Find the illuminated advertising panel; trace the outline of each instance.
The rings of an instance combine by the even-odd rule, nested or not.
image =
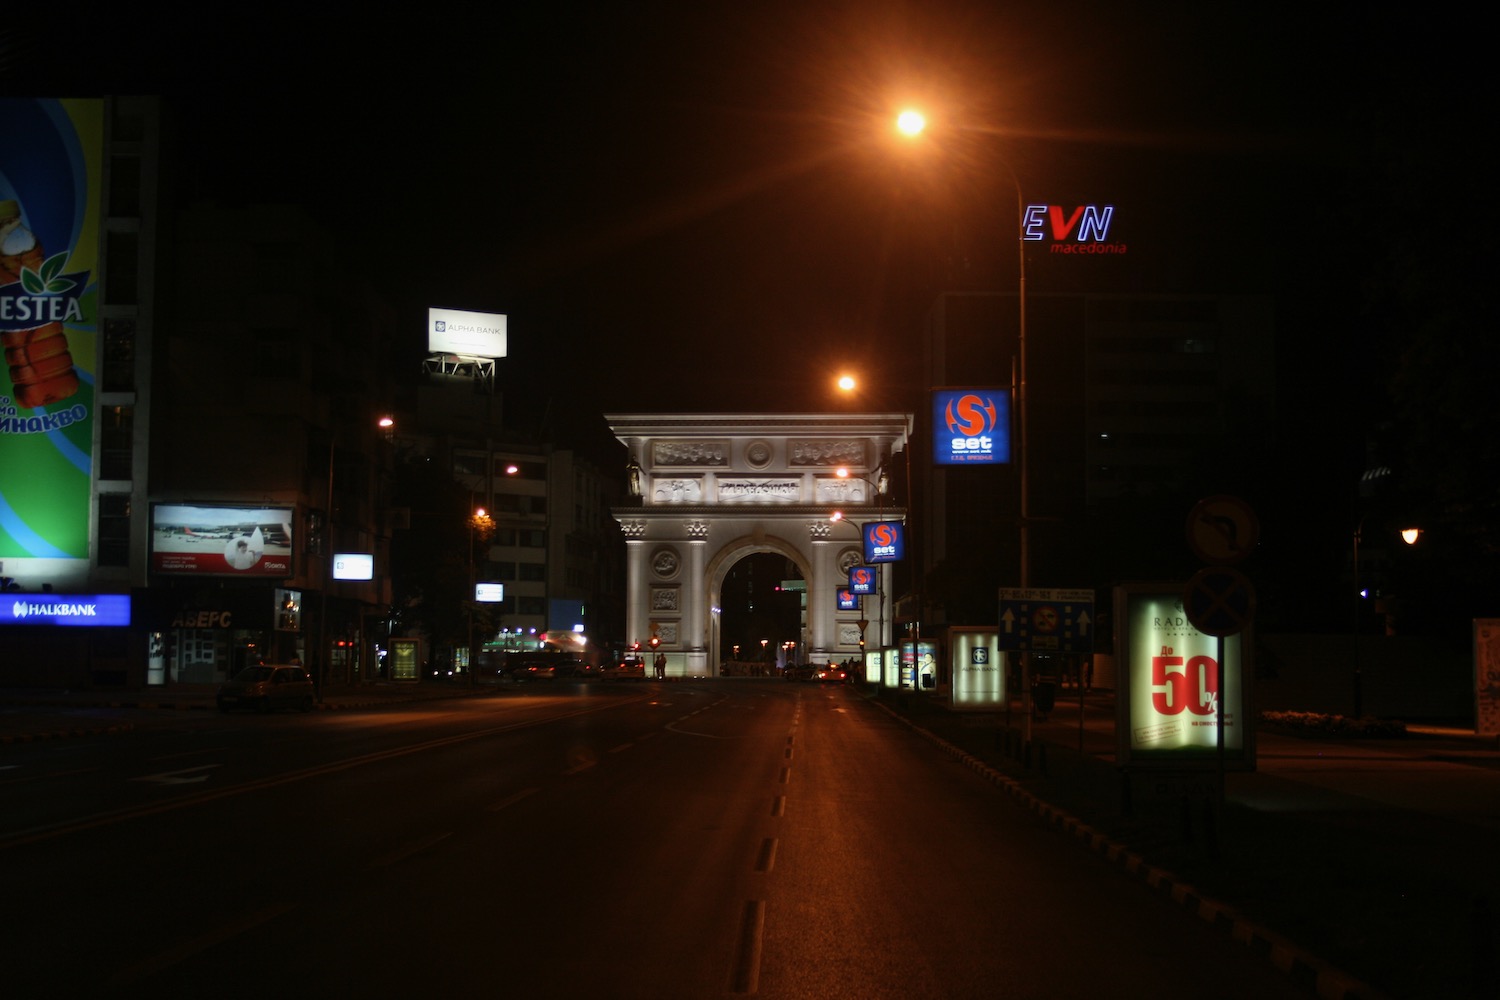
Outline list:
[[[881,656],[879,651],[867,649],[864,654],[864,680],[870,684],[880,684],[882,680]]]
[[[6,361],[0,380],[0,559],[44,558],[87,560],[89,553],[96,378],[104,104],[99,100],[0,100],[0,334]]]
[[[998,634],[995,628],[950,628],[948,639],[952,703],[954,707],[966,709],[993,709],[1003,705],[1005,697],[1005,676],[1004,665],[998,645]]]
[[[901,640],[900,647],[901,669],[903,686],[910,686],[914,677],[916,688],[931,690],[937,686],[937,664],[936,660],[938,649],[936,642],[921,640]]]
[[[151,568],[157,573],[278,578],[292,576],[293,532],[293,507],[241,507],[210,505],[159,504],[152,507]]]
[[[507,317],[503,314],[480,313],[434,307],[428,309],[428,350],[433,353],[456,354],[490,358],[505,357],[507,352]]]
[[[72,626],[87,627],[128,626],[131,622],[131,600],[128,594],[92,594],[20,593],[12,592],[0,595],[0,626]]]
[[[848,590],[855,595],[874,595],[877,591],[877,568],[870,566],[854,566],[849,569]]]
[[[894,647],[878,651],[881,661],[881,682],[883,686],[893,688],[901,687],[899,651]]]
[[[898,521],[880,521],[864,524],[861,529],[863,542],[864,563],[871,564],[899,561],[904,558],[904,525]]]
[[[859,599],[848,587],[837,589],[837,610],[844,611],[850,611],[859,610],[860,606]]]
[[[486,583],[475,584],[475,601],[482,603],[500,603],[504,601],[504,583]]]
[[[933,429],[933,460],[936,465],[1002,464],[1011,462],[1010,395],[1009,390],[973,388],[934,390],[932,397]]]
[[[334,580],[368,581],[373,580],[374,566],[373,555],[364,553],[342,553],[334,555],[332,576]]]
[[[1253,768],[1253,726],[1249,717],[1251,671],[1244,664],[1242,634],[1219,638],[1200,633],[1188,620],[1182,606],[1182,586],[1161,585],[1116,588],[1116,613],[1119,631],[1118,759],[1122,765],[1213,766],[1217,753],[1220,703],[1223,699],[1225,763],[1242,768]]]

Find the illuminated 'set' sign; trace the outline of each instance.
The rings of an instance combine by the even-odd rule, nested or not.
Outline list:
[[[1126,245],[1121,241],[1109,241],[1109,230],[1114,218],[1114,206],[1082,205],[1069,210],[1060,205],[1030,205],[1025,209],[1022,222],[1022,238],[1026,241],[1051,241],[1050,252],[1061,254],[1118,254],[1126,252]]]

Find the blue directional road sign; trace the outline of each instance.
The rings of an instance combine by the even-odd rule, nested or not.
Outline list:
[[[1005,651],[1071,653],[1092,653],[1094,613],[1094,591],[1086,589],[1001,588],[999,592],[999,620],[998,647]]]

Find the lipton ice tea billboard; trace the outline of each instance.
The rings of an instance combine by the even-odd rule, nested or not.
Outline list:
[[[1120,687],[1117,693],[1117,759],[1121,766],[1158,765],[1172,767],[1214,766],[1216,760],[1222,707],[1225,764],[1243,769],[1254,769],[1254,727],[1249,717],[1252,671],[1247,667],[1242,633],[1221,638],[1203,634],[1192,625],[1183,609],[1183,588],[1166,584],[1117,587],[1115,598]]]
[[[104,103],[100,100],[0,99],[0,335],[6,362],[0,374],[0,560],[41,559],[87,560],[89,554],[99,277]]]

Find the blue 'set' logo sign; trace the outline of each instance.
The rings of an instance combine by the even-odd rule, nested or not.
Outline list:
[[[1010,394],[1008,390],[988,389],[936,390],[933,395],[933,452],[935,465],[949,465],[983,463],[1001,464],[1010,462]]]

